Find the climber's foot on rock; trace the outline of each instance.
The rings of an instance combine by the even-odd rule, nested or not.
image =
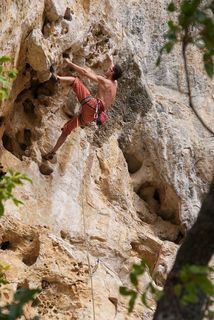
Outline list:
[[[39,167],[40,172],[44,175],[51,175],[49,174],[53,173],[53,168],[51,166],[50,167],[48,163],[42,163]]]
[[[55,155],[55,152],[50,152],[48,153],[43,155],[42,158],[45,160],[52,160]]]

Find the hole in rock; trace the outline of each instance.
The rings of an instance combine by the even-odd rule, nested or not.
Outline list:
[[[46,36],[47,36],[47,30],[46,30],[50,23],[46,15],[44,18],[44,20],[42,28],[42,34]]]
[[[33,97],[36,99],[40,97],[41,96],[52,96],[56,93],[58,86],[58,81],[53,77],[51,77],[48,81],[41,83],[38,81],[36,81],[32,82],[32,89]]]
[[[35,240],[27,251],[28,252],[23,252],[23,257],[22,262],[28,266],[30,266],[36,263],[38,257],[40,252],[40,244],[38,240]]]
[[[0,116],[0,125],[1,127],[4,121],[4,117],[2,116]]]
[[[17,291],[18,289],[29,288],[29,283],[27,279],[24,279],[23,282],[18,283],[17,286]]]
[[[26,129],[25,127],[24,132],[24,141],[26,145],[26,146],[30,146],[31,144],[31,136],[32,138],[31,130],[30,129]]]
[[[34,114],[35,108],[34,104],[32,102],[30,99],[26,99],[23,103],[24,111],[25,113],[29,115],[29,116]]]
[[[176,244],[181,244],[181,243],[184,238],[184,236],[182,232],[179,232],[179,233],[175,241]]]
[[[23,75],[26,75],[27,71],[30,70],[31,67],[29,63],[26,63],[23,70]]]
[[[64,14],[64,19],[68,20],[69,21],[73,20],[72,19],[71,10],[69,7],[67,7]]]
[[[124,156],[128,166],[128,171],[132,174],[136,172],[140,169],[142,165],[142,161],[141,161],[133,154],[128,154],[124,153]]]
[[[161,204],[160,197],[160,195],[157,189],[155,189],[154,195],[154,199],[160,204]]]
[[[42,289],[46,289],[50,287],[51,283],[50,285],[50,282],[44,279],[41,281],[41,285]]]
[[[22,261],[25,265],[29,266],[33,265],[36,261],[38,257],[39,256],[29,255],[25,255],[27,256],[23,257]]]
[[[13,152],[12,138],[6,133],[4,133],[2,139],[3,144],[4,148],[11,152]]]
[[[0,247],[2,251],[3,250],[10,250],[12,247],[12,243],[11,245],[10,241],[6,241],[2,242]]]
[[[63,52],[62,56],[64,57],[62,58],[70,58],[70,53],[68,51],[64,51],[66,52]]]
[[[27,149],[27,145],[23,143],[20,143],[19,145],[22,151],[25,151]]]
[[[159,191],[155,186],[149,184],[145,184],[141,186],[137,193],[141,199],[145,201],[149,206],[149,207],[155,211],[155,213],[159,213],[160,209],[161,201],[161,199]]]
[[[163,220],[171,222],[172,224],[179,225],[181,224],[179,212],[179,199],[177,195],[174,191],[172,187],[161,185],[158,184],[158,186],[149,182],[144,184],[138,189],[137,193],[140,198],[145,201],[151,210],[151,211],[160,216]]]

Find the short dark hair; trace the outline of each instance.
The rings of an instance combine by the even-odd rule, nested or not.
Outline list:
[[[113,68],[113,72],[112,79],[115,80],[119,79],[122,75],[122,71],[121,67],[117,64],[115,64]]]

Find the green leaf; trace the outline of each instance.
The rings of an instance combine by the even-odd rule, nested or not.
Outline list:
[[[0,91],[0,101],[2,101],[8,97],[8,94],[9,92],[7,88],[1,88]]]
[[[0,202],[0,216],[1,218],[4,214],[4,204],[3,206],[2,202]]]
[[[17,77],[18,71],[14,69],[12,71],[11,69],[8,73],[9,78],[14,79]]]
[[[2,63],[11,61],[11,58],[9,56],[3,55],[5,56],[0,57],[0,64],[2,64]]]
[[[172,20],[169,20],[167,23],[170,30],[174,32],[175,32],[179,29],[178,28],[174,23]]]
[[[194,304],[198,303],[198,296],[193,292],[189,292],[185,294],[184,294],[181,300],[184,304],[192,303]]]
[[[40,292],[40,290],[38,289],[32,289],[20,288],[22,289],[18,289],[15,293],[14,296],[14,300],[18,302],[26,303],[33,299],[36,294]]]
[[[131,290],[126,287],[120,287],[119,290],[120,294],[124,296],[130,296],[132,294],[133,290]]]
[[[180,295],[182,290],[182,286],[180,284],[176,284],[173,288],[174,292],[178,298]]]
[[[164,35],[164,38],[169,40],[173,42],[175,42],[177,39],[176,33],[173,31],[171,31],[167,33]],[[173,44],[174,46],[174,43]]]
[[[144,292],[141,296],[141,300],[143,304],[144,305],[148,308],[150,308],[147,302],[146,292]]]
[[[160,299],[163,295],[163,291],[157,290],[159,289],[156,289],[155,296],[156,301],[159,301]]]
[[[137,297],[137,293],[135,292],[133,292],[129,302],[128,311],[130,313],[133,311],[135,303]]]
[[[9,82],[4,76],[0,75],[0,81],[4,86],[9,87],[10,83],[9,85]]]
[[[202,281],[198,282],[200,283],[198,284],[201,289],[206,295],[213,296],[214,294],[214,286],[211,281],[207,278],[203,277]]]
[[[145,269],[145,265],[141,263],[139,264],[134,264],[133,267],[135,273],[139,275],[142,274],[143,274],[143,273]]]
[[[185,270],[188,270],[189,274],[205,275],[207,275],[208,271],[209,273],[209,268],[206,266],[194,265],[190,265],[185,267],[188,268]]]
[[[196,19],[196,21],[198,21],[200,23],[204,23],[207,19],[208,18],[207,14],[203,11],[198,9],[199,10],[196,10],[194,15]]]
[[[18,206],[18,205],[23,204],[23,202],[15,198],[12,199],[15,205]]]
[[[213,77],[214,69],[212,57],[209,56],[205,53],[203,57],[204,59],[204,66],[207,73],[210,78],[212,78]]]
[[[136,274],[133,272],[131,272],[130,275],[130,280],[133,285],[136,286],[138,285],[138,280]]]
[[[159,55],[156,61],[156,66],[159,66],[161,61],[161,56]]]
[[[35,307],[39,305],[40,304],[40,300],[37,298],[35,298],[31,305],[33,307]]]
[[[174,44],[174,43],[170,41],[168,42],[164,45],[164,49],[165,49],[167,53],[170,53],[173,48]]]
[[[170,12],[174,12],[176,9],[176,7],[174,3],[172,2],[168,5],[167,10]]]

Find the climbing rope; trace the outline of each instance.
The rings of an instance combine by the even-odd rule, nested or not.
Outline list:
[[[84,239],[86,247],[86,253],[88,265],[90,281],[91,293],[92,302],[93,320],[96,320],[95,309],[94,289],[93,286],[93,279],[92,277],[93,273],[91,267],[89,252],[89,246],[88,237],[86,231],[86,221],[84,207],[85,188],[85,181],[83,176],[83,186],[81,194],[81,199],[82,215],[83,225]],[[78,163],[81,163],[80,158],[80,147],[81,143],[80,134],[79,135],[78,159]],[[79,125],[79,120],[77,116],[77,128]]]

